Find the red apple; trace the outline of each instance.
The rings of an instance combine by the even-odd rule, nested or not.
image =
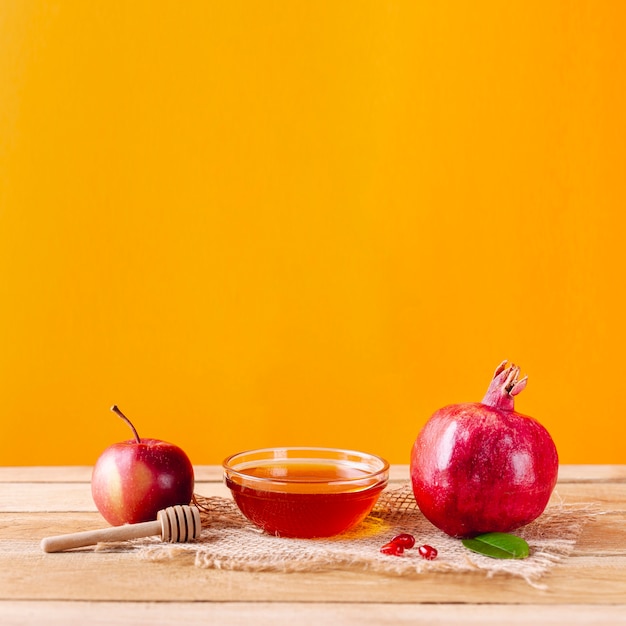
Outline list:
[[[99,511],[110,524],[117,525],[155,520],[159,510],[178,504],[189,504],[193,496],[194,482],[194,474],[192,465],[188,457],[182,449],[175,445],[161,440],[140,438],[133,423],[114,405],[111,410],[121,417],[133,431],[134,439],[113,444],[104,450],[94,466],[91,483],[93,499]]]
[[[482,403],[469,403],[449,405],[435,412],[418,435],[412,450],[410,464],[412,486],[419,509],[435,526],[454,537],[469,537],[488,532],[509,532],[534,520],[544,511],[556,483],[558,471],[558,455],[553,441],[547,430],[536,420],[515,411],[513,398],[525,388],[528,378],[518,379],[519,368],[502,362],[498,368]]]

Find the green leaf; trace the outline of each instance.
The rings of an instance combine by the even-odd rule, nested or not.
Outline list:
[[[462,542],[465,547],[473,551],[493,558],[504,559],[523,559],[529,556],[529,546],[525,540],[517,536],[506,533],[494,532],[479,535],[470,539],[463,539]]]

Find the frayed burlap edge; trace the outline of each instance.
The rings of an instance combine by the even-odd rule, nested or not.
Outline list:
[[[140,558],[155,561],[186,558],[192,560],[197,567],[246,571],[308,572],[336,569],[364,571],[393,576],[418,576],[431,572],[482,572],[489,577],[501,574],[520,577],[533,587],[546,588],[538,581],[551,568],[571,554],[585,525],[601,512],[592,504],[568,504],[558,500],[558,494],[538,519],[514,532],[528,542],[531,552],[528,558],[521,560],[498,560],[471,552],[460,541],[444,534],[427,521],[416,506],[409,482],[399,487],[384,491],[372,513],[355,529],[337,537],[320,539],[295,539],[272,536],[261,531],[244,518],[232,500],[227,498],[194,496],[194,500],[201,510],[203,530],[199,541],[187,544],[166,544],[155,539],[137,540],[126,545],[138,551]],[[380,554],[380,547],[400,532],[412,533],[416,539],[416,546],[399,557]],[[416,549],[421,544],[433,545],[438,551],[438,557],[432,561],[423,560]]]

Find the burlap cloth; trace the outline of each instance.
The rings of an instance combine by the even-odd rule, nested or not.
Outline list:
[[[503,560],[490,558],[470,551],[464,547],[460,540],[451,538],[434,527],[417,509],[410,483],[384,491],[371,514],[356,528],[337,537],[321,539],[296,539],[275,537],[262,532],[244,518],[230,498],[193,496],[201,511],[203,530],[199,541],[186,544],[167,544],[155,539],[135,540],[125,547],[137,550],[141,558],[156,561],[187,558],[201,568],[253,571],[307,572],[340,569],[367,571],[385,575],[418,576],[433,572],[484,572],[486,576],[505,575],[520,577],[534,587],[545,587],[538,581],[549,569],[567,557],[573,550],[585,524],[600,512],[591,504],[568,504],[558,501],[558,495],[538,519],[514,533],[526,540],[530,547],[530,556],[523,560]],[[399,557],[380,554],[380,547],[396,535],[403,532],[412,533],[416,539],[416,546]],[[431,545],[438,550],[438,557],[431,562],[420,557],[416,547],[423,544]]]

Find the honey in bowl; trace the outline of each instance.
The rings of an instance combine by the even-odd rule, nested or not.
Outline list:
[[[256,525],[268,533],[286,537],[314,538],[337,535],[357,525],[370,513],[388,479],[388,463],[379,457],[363,453],[325,448],[275,448],[235,454],[224,462],[225,481],[242,513]]]

